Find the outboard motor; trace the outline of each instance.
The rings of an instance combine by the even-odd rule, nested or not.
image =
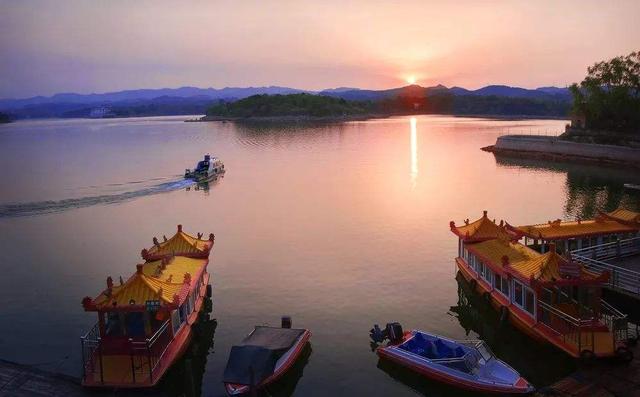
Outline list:
[[[385,339],[389,339],[390,342],[394,344],[402,342],[404,333],[401,325],[397,322],[387,323],[385,328],[383,331],[376,323],[370,331],[370,338],[376,343],[383,343]]]
[[[387,336],[391,343],[400,343],[403,339],[403,330],[401,324],[397,322],[392,322],[394,323],[387,323],[386,328]]]
[[[375,324],[373,328],[370,331],[370,337],[374,343],[383,343],[386,338],[387,338],[386,329],[382,331],[378,325],[379,324]]]

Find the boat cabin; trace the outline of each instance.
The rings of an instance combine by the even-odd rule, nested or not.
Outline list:
[[[457,227],[454,222],[450,223],[451,231],[459,237],[457,265],[465,279],[475,285],[478,290],[518,328],[538,340],[546,340],[575,357],[582,355],[611,356],[626,342],[626,317],[601,299],[602,289],[609,277],[608,272],[598,273],[587,269],[567,256],[561,256],[553,242],[548,243],[547,252],[541,253],[517,241],[518,234],[503,221],[499,224],[489,221],[485,212],[482,218],[475,222]],[[468,227],[482,224],[484,232],[479,234],[480,227]]]
[[[515,227],[508,224],[509,230],[524,237],[524,244],[542,253],[548,252],[550,244],[555,244],[558,252],[562,253],[631,238],[639,235],[640,226],[622,222],[607,214],[600,214],[595,219],[589,220],[563,221],[559,219],[542,224],[519,226]]]
[[[196,320],[203,303],[210,277],[207,271],[208,258],[169,255],[161,256],[160,251],[183,239],[180,226],[177,234],[163,243],[164,247],[156,243],[151,249],[145,250],[151,260],[137,265],[136,272],[125,281],[121,277],[116,284],[111,277],[107,277],[106,288],[96,298],[85,297],[82,302],[84,310],[97,313],[97,324],[81,339],[83,354],[83,384],[89,386],[128,387],[145,387],[155,385],[170,366],[187,347],[191,334],[191,326]],[[192,247],[204,247],[207,257],[214,240],[205,241],[186,235],[193,242]]]

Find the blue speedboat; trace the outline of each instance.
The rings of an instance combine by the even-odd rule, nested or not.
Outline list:
[[[415,330],[403,334],[397,323],[386,329],[392,331],[384,335],[392,340],[385,346],[377,347],[376,352],[381,358],[389,360],[431,379],[456,387],[472,391],[489,393],[522,394],[534,392],[534,387],[515,370],[505,363],[495,357],[485,342],[478,340],[464,340],[458,341],[421,331]],[[372,337],[378,342],[374,336],[374,330],[381,331],[376,327],[372,332]]]

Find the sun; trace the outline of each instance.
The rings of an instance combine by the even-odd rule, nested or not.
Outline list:
[[[408,84],[415,84],[416,82],[416,77],[413,75],[411,75],[407,77],[406,80]]]

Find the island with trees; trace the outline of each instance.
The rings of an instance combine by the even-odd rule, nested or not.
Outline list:
[[[340,119],[358,119],[372,117],[374,109],[371,102],[361,101],[348,101],[344,99],[303,93],[283,95],[255,95],[233,102],[220,102],[208,109],[206,116],[201,119],[202,121],[255,119],[265,120],[272,119],[276,120],[297,119],[325,119],[329,120]]]
[[[12,121],[10,116],[8,114],[0,112],[0,124],[6,123],[10,123]]]
[[[531,157],[555,160],[574,160],[640,167],[640,52],[634,52],[625,56],[619,56],[607,61],[599,62],[588,68],[588,74],[581,83],[572,85],[570,89],[573,99],[571,118],[571,124],[566,126],[565,132],[558,137],[507,135],[499,137],[494,145],[482,149],[498,155],[521,157]]]

